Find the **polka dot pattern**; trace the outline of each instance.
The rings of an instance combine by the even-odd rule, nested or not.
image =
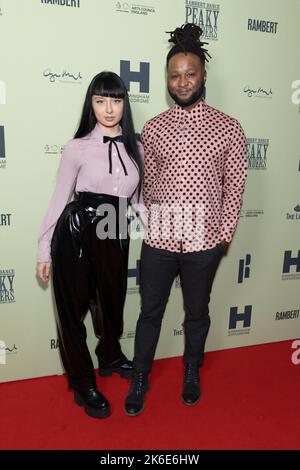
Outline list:
[[[211,107],[202,101],[189,112],[177,105],[153,118],[145,124],[142,133],[142,139],[145,155],[145,177],[143,193],[144,202],[148,212],[148,229],[145,242],[154,247],[177,252],[187,252],[205,250],[215,247],[222,240],[231,241],[236,227],[241,207],[247,169],[246,138],[238,121]]]

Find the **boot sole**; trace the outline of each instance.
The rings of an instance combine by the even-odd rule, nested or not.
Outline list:
[[[125,414],[130,417],[134,417],[140,415],[144,410],[144,405],[138,412],[134,413],[128,413],[125,407],[124,408]]]
[[[86,404],[86,402],[81,398],[80,394],[76,391],[74,391],[74,401],[78,406],[83,407],[84,407],[85,413],[89,416],[95,418],[105,418],[109,416],[110,416],[111,412],[109,407],[102,409],[95,409]]]
[[[183,398],[182,396],[181,399],[182,403],[188,406],[195,406],[200,400],[201,396],[199,396],[199,398],[193,403],[186,402]]]

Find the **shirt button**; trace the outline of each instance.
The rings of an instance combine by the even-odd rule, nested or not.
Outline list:
[[[119,173],[120,169],[118,168],[117,167],[116,172]]]
[[[113,156],[116,157],[116,153],[113,153]]]
[[[116,187],[114,187],[113,190],[116,191],[119,189]]]

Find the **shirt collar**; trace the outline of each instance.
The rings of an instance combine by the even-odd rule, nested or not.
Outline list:
[[[177,123],[192,123],[198,125],[203,120],[206,110],[207,105],[203,99],[190,111],[186,111],[185,108],[181,107],[177,104],[170,110],[172,120]]]
[[[100,127],[96,124],[94,128],[90,133],[90,137],[93,139],[101,140],[103,143],[103,136],[106,135]],[[122,135],[122,129],[120,125],[120,132],[117,134],[115,135]]]

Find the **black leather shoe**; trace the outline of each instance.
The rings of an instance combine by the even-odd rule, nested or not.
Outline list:
[[[144,407],[144,399],[145,395],[149,390],[148,373],[144,372],[134,372],[133,378],[132,380],[130,389],[125,401],[124,410],[125,408],[125,413],[129,416],[135,416],[139,414],[143,411]]]
[[[184,404],[189,406],[195,406],[200,399],[201,393],[199,367],[192,364],[185,364],[184,378],[183,389],[181,397]]]
[[[110,407],[109,403],[103,395],[94,387],[91,387],[83,391],[74,390],[74,399],[75,403],[79,406],[83,406],[86,414],[89,416],[96,418],[104,418],[110,416]]]
[[[100,365],[99,363],[99,375],[102,376],[111,376],[113,372],[117,373],[123,378],[131,379],[133,376],[134,369],[132,363],[132,361],[130,361],[125,357],[123,357],[107,365]]]

